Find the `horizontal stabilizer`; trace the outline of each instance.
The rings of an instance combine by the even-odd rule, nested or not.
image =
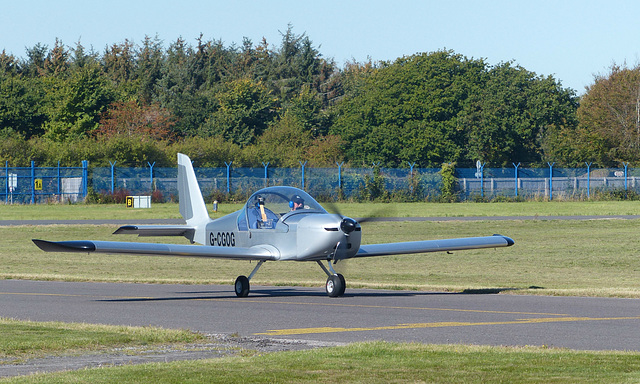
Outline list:
[[[33,239],[32,241],[42,250],[48,252],[87,252],[122,254],[154,255],[216,258],[246,260],[277,260],[280,256],[278,251],[273,247],[266,245],[247,248],[172,244],[125,242],[101,241],[84,240],[52,242],[43,240]]]
[[[195,228],[190,226],[180,225],[151,225],[147,226],[139,225],[126,225],[117,229],[113,234],[136,234],[141,237],[152,236],[183,236],[189,239],[192,239],[195,232]]]

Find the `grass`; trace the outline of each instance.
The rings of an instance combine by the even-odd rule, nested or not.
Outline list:
[[[457,383],[619,383],[636,382],[640,380],[640,354],[621,352],[578,352],[559,349],[495,347],[452,345],[437,346],[431,345],[373,342],[369,343],[357,343],[344,347],[317,349],[299,352],[286,352],[209,360],[101,368],[16,378],[6,381],[14,383],[126,383],[143,382],[166,383],[228,383],[232,382],[255,383],[312,383],[328,381],[346,383],[400,383],[404,382]]]
[[[18,358],[35,357],[60,353],[75,353],[90,350],[94,351],[109,348],[139,346],[150,346],[171,343],[189,343],[204,340],[204,336],[185,330],[170,330],[153,327],[136,327],[97,325],[54,322],[41,322],[21,321],[0,317],[0,358]]]
[[[493,203],[341,203],[334,204],[342,214],[352,217],[388,216],[393,217],[454,217],[477,216],[544,216],[567,215],[635,215],[640,214],[639,202],[631,201],[577,201],[562,202],[558,201],[544,202],[531,201],[514,203],[505,202]],[[76,219],[82,220],[97,219],[131,220],[154,219],[180,219],[178,204],[171,203],[153,204],[150,209],[137,209],[127,208],[123,205],[89,205],[83,204],[67,205],[61,204],[15,205],[0,204],[0,220],[37,220]],[[212,212],[212,204],[207,205],[211,217],[215,218],[236,211],[243,206],[238,203],[220,203],[218,212]]]
[[[487,235],[498,233],[512,237],[517,242],[513,247],[496,249],[379,257],[350,260],[337,264],[337,269],[346,276],[348,287],[370,287],[421,290],[464,291],[493,290],[515,293],[617,297],[639,297],[640,252],[640,220],[535,221],[507,221],[401,222],[368,222],[363,230],[363,242],[370,243]],[[111,235],[116,226],[74,226],[39,226],[0,227],[0,238],[4,239],[0,252],[0,278],[13,278],[47,280],[207,284],[214,283],[231,284],[238,275],[249,273],[254,265],[244,261],[212,259],[70,253],[44,253],[32,244],[31,239],[65,240],[82,239],[140,241],[137,237]],[[253,285],[281,285],[322,286],[326,277],[315,263],[267,262],[252,280]],[[144,238],[148,241],[188,243],[185,238]]]
[[[601,296],[639,297],[640,247],[640,220],[536,221],[398,222],[371,222],[364,225],[363,240],[367,243],[484,235],[498,233],[510,236],[516,240],[516,246],[504,249],[394,256],[353,260],[337,265],[346,276],[348,286],[461,291],[494,291]],[[51,383],[82,382],[102,383],[123,382],[293,382],[300,383],[324,381],[355,383],[409,382],[466,383],[503,382],[534,383],[623,383],[640,381],[640,354],[628,352],[580,352],[556,349],[406,344],[375,342],[354,344],[343,347],[218,359],[105,368],[14,378],[6,382]],[[22,278],[85,281],[108,281],[184,283],[231,283],[238,274],[247,274],[254,266],[241,261],[112,255],[48,254],[40,251],[30,242],[31,237],[55,240],[84,239],[120,239],[136,241],[135,237],[111,236],[115,226],[27,226],[1,227],[0,278]],[[164,342],[155,337],[138,339],[137,331],[122,335],[121,327],[108,328],[57,323],[17,323],[2,318],[0,322],[0,350],[10,356],[107,348],[120,344]],[[638,214],[637,202],[532,202],[528,203],[393,204],[393,216],[420,216],[611,215]],[[85,219],[98,218],[131,219],[179,217],[176,204],[155,205],[149,210],[134,210],[113,206],[0,206],[0,219]],[[266,263],[253,280],[252,284],[303,285],[323,286],[325,276],[314,263]],[[357,217],[385,211],[392,206],[383,204],[340,205],[339,209],[345,214]],[[213,217],[232,212],[239,207],[227,204]],[[187,241],[179,238],[149,238],[150,241]],[[153,328],[150,333],[165,332]]]

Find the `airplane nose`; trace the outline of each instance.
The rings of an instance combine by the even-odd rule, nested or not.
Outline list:
[[[356,228],[357,222],[353,219],[349,218],[345,218],[341,221],[340,226],[341,231],[347,235],[354,231]]]

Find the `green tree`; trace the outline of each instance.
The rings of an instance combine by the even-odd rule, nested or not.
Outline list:
[[[46,116],[40,106],[44,97],[44,90],[42,84],[39,78],[26,78],[22,76],[9,74],[0,72],[0,129],[8,132],[12,132],[26,138],[42,134],[42,126],[45,122]]]
[[[576,123],[575,114],[579,101],[571,89],[563,89],[553,77],[542,77],[509,62],[497,65],[490,69],[471,93],[460,116],[459,123],[465,131],[468,152],[466,156],[467,160],[479,160],[503,166],[509,165],[513,162],[532,163],[540,163],[543,157],[543,147],[541,143],[548,132],[559,126]]]
[[[114,91],[108,86],[108,82],[98,66],[87,66],[73,73],[68,81],[52,78],[47,78],[47,87],[50,93],[46,96],[48,120],[44,125],[45,137],[54,141],[64,141],[84,136],[97,128],[100,116],[114,99]]]
[[[218,107],[211,117],[201,129],[201,136],[211,136],[220,135],[226,140],[242,146],[248,145],[254,142],[256,138],[262,134],[275,116],[276,101],[270,94],[263,84],[249,79],[239,79],[226,84],[224,90],[216,95]]]
[[[450,51],[441,51],[401,58],[392,63],[381,63],[378,69],[365,71],[362,80],[350,79],[349,88],[336,110],[337,117],[330,132],[341,136],[345,143],[345,156],[352,162],[367,164],[381,161],[383,166],[390,167],[412,162],[424,167],[457,160],[463,152],[463,133],[456,120],[468,95],[485,67],[484,61],[467,59]]]
[[[138,80],[138,94],[143,102],[149,103],[155,99],[157,94],[157,84],[162,76],[162,69],[164,61],[164,53],[162,49],[162,44],[157,36],[153,39],[146,35],[142,47],[136,48],[136,72],[135,76]]]
[[[608,75],[596,76],[594,84],[588,87],[577,111],[580,127],[573,134],[576,140],[573,146],[577,151],[585,153],[586,159],[595,161],[599,166],[615,166],[622,162],[640,163],[640,66],[629,68],[613,64]],[[588,144],[587,151],[577,145],[581,143]]]

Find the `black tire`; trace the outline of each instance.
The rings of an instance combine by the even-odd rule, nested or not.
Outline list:
[[[325,286],[327,295],[330,297],[338,297],[344,294],[345,288],[345,281],[343,275],[337,274],[339,275],[333,275],[328,278]]]
[[[239,276],[236,280],[234,286],[236,295],[239,297],[247,297],[249,293],[250,289],[250,285],[249,280],[246,276]]]
[[[338,296],[343,296],[345,292],[346,288],[346,282],[344,276],[341,274],[337,274],[337,275],[340,280],[341,288],[340,292]]]

